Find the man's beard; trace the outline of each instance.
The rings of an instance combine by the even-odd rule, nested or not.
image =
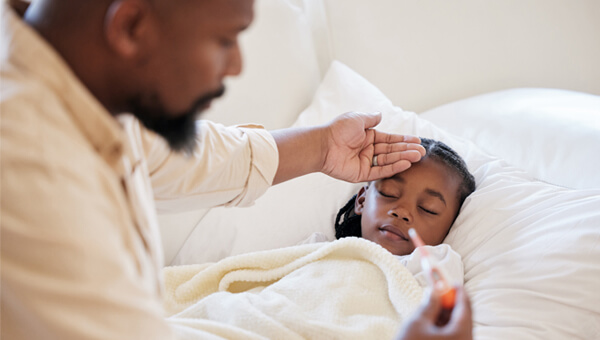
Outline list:
[[[225,88],[223,86],[218,90],[207,94],[195,101],[193,105],[187,110],[174,115],[167,112],[157,96],[153,95],[145,100],[140,96],[134,98],[130,103],[132,114],[148,129],[155,132],[161,136],[166,140],[173,151],[182,152],[191,155],[196,145],[195,138],[197,133],[196,124],[197,116],[200,114],[199,109],[208,105],[214,99],[224,94]]]

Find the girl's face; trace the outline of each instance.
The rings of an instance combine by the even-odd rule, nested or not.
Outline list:
[[[355,214],[361,215],[362,237],[379,244],[395,255],[403,255],[410,254],[415,248],[408,236],[408,230],[413,227],[427,245],[437,245],[443,241],[459,210],[458,192],[461,181],[459,176],[450,170],[442,163],[427,157],[414,164],[407,170],[392,177],[372,182],[360,189],[355,202]]]

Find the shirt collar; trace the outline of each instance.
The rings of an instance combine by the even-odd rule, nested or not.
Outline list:
[[[42,83],[56,93],[58,97],[62,99],[68,112],[73,120],[100,155],[111,165],[121,158],[125,138],[123,129],[118,122],[89,91],[81,82],[54,48],[20,18],[16,12],[6,1],[2,1],[1,9],[0,36],[0,57],[2,61],[3,69],[7,65],[17,69],[19,73],[26,74]]]

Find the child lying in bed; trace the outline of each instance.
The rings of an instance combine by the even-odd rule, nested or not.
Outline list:
[[[403,322],[409,318],[419,306],[426,282],[418,258],[419,251],[409,255],[415,248],[408,239],[408,228],[414,227],[428,245],[437,245],[429,250],[443,258],[451,280],[462,282],[463,272],[461,258],[446,245],[440,245],[457,215],[463,201],[474,189],[474,181],[460,157],[444,144],[426,139],[422,139],[428,154],[409,169],[390,178],[371,182],[360,190],[340,212],[336,222],[337,238],[357,236],[365,239],[347,239],[320,245],[281,248],[237,255],[212,264],[173,267],[165,269],[165,306],[171,316],[170,322],[183,332],[205,331],[230,339],[255,337],[284,339],[293,338],[319,339],[324,338],[340,338],[391,339]],[[391,258],[390,253],[402,256],[408,271]],[[437,322],[444,325],[449,313],[440,313]],[[421,325],[412,320],[412,330]]]
[[[447,245],[441,243],[448,233],[451,226],[455,220],[464,201],[475,189],[475,182],[464,161],[458,154],[444,143],[422,137],[422,144],[426,150],[426,154],[419,162],[415,163],[407,170],[392,177],[370,182],[359,190],[338,213],[335,223],[336,239],[352,236],[364,238],[379,244],[393,254],[398,255],[403,264],[413,273],[421,285],[427,284],[421,270],[419,252],[413,252],[415,248],[408,235],[409,228],[414,228],[426,244],[431,246],[429,252],[439,259],[452,280],[463,283],[463,270],[460,256]],[[316,233],[303,243],[328,241],[326,235]]]

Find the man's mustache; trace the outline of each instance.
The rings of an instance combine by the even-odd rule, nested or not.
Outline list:
[[[225,91],[225,86],[221,86],[220,88],[212,92],[208,93],[201,97],[194,103],[192,107],[194,112],[198,111],[199,109],[208,105],[211,101],[224,95]]]

